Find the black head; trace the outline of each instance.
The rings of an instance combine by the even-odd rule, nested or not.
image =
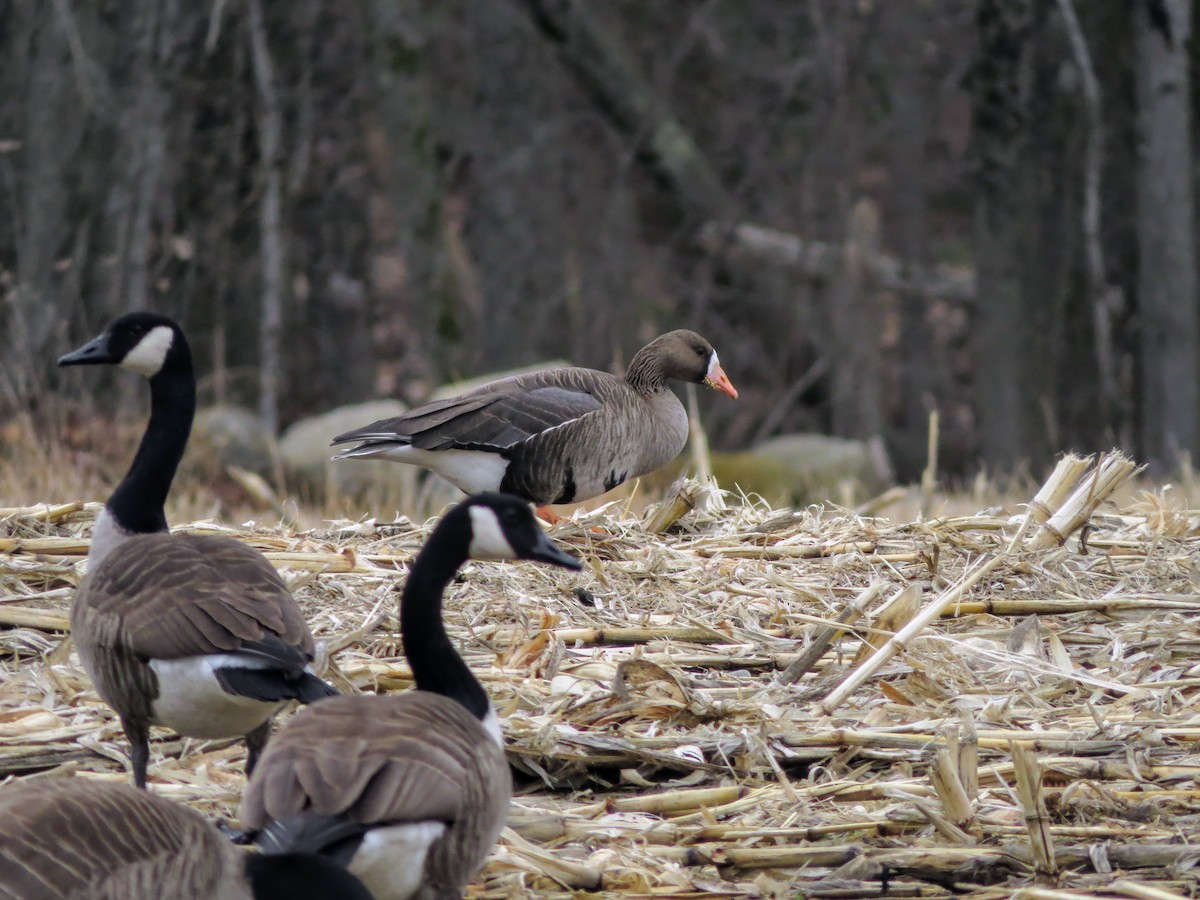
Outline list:
[[[124,315],[112,322],[102,334],[57,361],[60,366],[114,364],[151,378],[161,371],[183,365],[190,365],[190,350],[179,326],[166,316],[152,312],[140,311]]]
[[[302,897],[311,900],[372,900],[373,896],[359,879],[340,865],[314,853],[295,853],[271,856],[249,852],[246,859],[246,873],[255,900],[291,900]]]
[[[689,382],[706,384],[734,398],[738,395],[721,367],[715,350],[705,338],[693,331],[681,329],[664,334],[657,338],[641,352],[652,354],[665,377]]]
[[[538,524],[528,503],[514,496],[500,493],[482,493],[471,496],[447,515],[446,520],[458,520],[468,531],[469,558],[478,559],[519,559],[539,561],[576,570],[582,569],[581,561],[563,550],[545,534]]]

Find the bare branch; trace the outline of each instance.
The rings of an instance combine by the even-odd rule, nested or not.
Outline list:
[[[1083,165],[1082,233],[1084,242],[1088,291],[1092,306],[1094,329],[1094,343],[1100,391],[1100,414],[1103,421],[1110,422],[1112,413],[1118,406],[1118,392],[1112,346],[1112,321],[1120,303],[1120,290],[1107,282],[1100,224],[1104,133],[1100,89],[1086,42],[1072,0],[1058,0],[1058,6],[1080,76],[1086,116],[1087,131]]]
[[[260,345],[260,415],[269,428],[277,431],[279,418],[278,404],[282,372],[283,297],[284,284],[285,250],[282,222],[282,196],[283,178],[281,154],[283,126],[283,114],[275,78],[274,66],[269,51],[260,0],[248,0],[249,24],[253,71],[260,104],[258,128],[264,189],[260,206],[260,244],[263,274]]]

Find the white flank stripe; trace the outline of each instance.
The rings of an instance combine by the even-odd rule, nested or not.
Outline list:
[[[149,663],[158,678],[159,694],[153,705],[154,723],[168,727],[183,735],[200,738],[240,737],[262,724],[282,706],[283,702],[264,702],[227,693],[216,679],[216,670],[224,666],[243,668],[268,668],[269,664],[257,657],[235,653],[200,655],[171,660],[151,659]]]

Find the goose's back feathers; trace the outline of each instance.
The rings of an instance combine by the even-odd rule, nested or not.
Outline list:
[[[203,654],[226,652],[260,641],[259,653],[290,656],[279,661],[302,665],[313,653],[313,639],[292,596],[274,567],[256,550],[225,536],[152,534],[135,536],[121,545],[83,580],[72,613],[73,629],[101,647],[118,643],[142,658],[171,660]]]
[[[121,785],[87,782],[80,779],[44,779],[0,788],[0,896],[8,900],[51,900],[65,898],[126,900],[168,896],[210,900],[235,900],[252,896],[241,876],[240,854],[196,813],[150,794]]]
[[[216,738],[247,734],[259,727],[288,699],[309,703],[337,692],[310,672],[315,644],[297,604],[273,566],[257,551],[225,536],[152,534],[131,536],[91,571],[81,585],[70,618],[79,656],[102,698],[120,714],[125,728],[159,724],[193,737]]]
[[[319,852],[344,864],[382,900],[411,897],[457,897],[483,862],[507,821],[512,784],[503,750],[482,724],[459,703],[441,695],[418,691],[396,696],[331,698],[298,713],[267,747],[243,799],[240,816],[245,827],[264,830],[256,841],[270,852]]]
[[[300,711],[266,748],[244,797],[239,817],[248,828],[261,828],[271,820],[283,820],[305,812],[326,815],[342,815],[363,825],[428,821],[455,822],[464,816],[469,782],[477,778],[497,789],[486,801],[490,807],[507,811],[509,774],[503,752],[475,717],[453,700],[423,691],[394,696],[332,698]]]

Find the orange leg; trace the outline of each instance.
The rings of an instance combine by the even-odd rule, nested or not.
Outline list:
[[[556,524],[564,518],[555,513],[547,506],[539,506],[536,510],[536,515],[548,523],[552,525]]]

